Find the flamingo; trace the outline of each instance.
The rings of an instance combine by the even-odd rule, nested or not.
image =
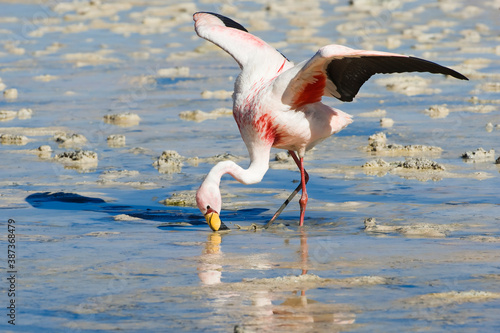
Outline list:
[[[299,226],[303,226],[308,197],[306,187],[309,176],[304,168],[304,156],[307,151],[323,140],[343,129],[353,121],[351,115],[321,103],[323,96],[334,97],[344,102],[351,102],[362,85],[373,75],[379,73],[426,72],[448,75],[463,80],[468,80],[465,76],[451,69],[423,59],[399,54],[375,51],[358,50],[340,45],[328,45],[320,48],[313,57],[295,65],[281,53],[261,39],[249,33],[242,25],[227,17],[212,12],[198,12],[193,15],[196,34],[217,45],[234,58],[241,70],[235,82],[233,97],[233,115],[249,154],[250,164],[246,170],[232,161],[223,161],[216,164],[209,172],[196,193],[197,206],[213,231],[227,229],[220,219],[221,207],[220,179],[226,173],[243,184],[254,184],[260,182],[268,170],[271,147],[287,150],[300,170],[301,182],[268,223],[266,227],[270,225],[300,189],[302,193],[299,201],[300,211]]]

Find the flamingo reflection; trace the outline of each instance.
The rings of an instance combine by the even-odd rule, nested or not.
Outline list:
[[[239,314],[244,313],[246,318],[242,325],[237,325],[236,329],[251,327],[260,331],[280,331],[294,329],[327,328],[332,331],[342,331],[355,322],[355,315],[350,306],[343,304],[337,304],[323,303],[306,297],[307,288],[301,288],[294,290],[286,297],[282,292],[265,287],[248,285],[248,289],[235,288],[229,283],[225,288],[207,289],[211,294],[211,303],[215,308],[216,312],[222,311],[226,313],[231,309],[227,307],[228,302],[232,304],[231,308]],[[220,284],[223,272],[223,259],[224,255],[221,249],[222,238],[226,236],[216,232],[209,234],[203,248],[200,263],[198,267],[198,275],[202,285],[209,286]],[[300,275],[307,275],[312,266],[309,256],[308,234],[304,228],[299,228],[300,245],[297,250],[296,268],[300,269]]]
[[[278,327],[285,328],[306,329],[313,323],[318,325],[322,325],[334,324],[338,329],[331,327],[332,331],[336,331],[341,330],[342,326],[355,323],[355,314],[351,312],[344,310],[342,305],[334,305],[322,303],[306,297],[306,289],[292,291],[292,297],[288,297],[280,305],[273,307],[274,320]],[[307,234],[304,228],[300,228],[300,263],[301,275],[307,275],[310,266],[309,247],[307,241]]]
[[[220,233],[210,233],[202,253],[202,259],[198,267],[198,275],[200,280],[203,285],[212,285],[216,284],[221,283],[222,271],[222,265],[219,263],[222,256],[220,249],[220,245],[222,240],[222,237]]]

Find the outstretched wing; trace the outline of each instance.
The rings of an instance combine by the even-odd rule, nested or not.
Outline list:
[[[243,26],[229,18],[216,13],[206,12],[198,12],[193,15],[195,23],[195,32],[201,37],[219,46],[233,57],[238,63],[241,69],[248,66],[257,69],[264,67],[262,64],[272,64],[279,67],[284,63],[284,61],[288,62],[284,56],[274,48],[259,38],[249,33]]]
[[[423,59],[392,53],[372,51],[356,50],[338,45],[329,45],[322,48],[309,60],[297,65],[281,75],[277,79],[277,85],[288,83],[282,97],[282,101],[296,109],[308,104],[319,102],[323,96],[335,97],[344,102],[351,102],[363,84],[373,75],[379,73],[426,72],[449,75],[461,80],[468,80],[465,76],[451,69]]]

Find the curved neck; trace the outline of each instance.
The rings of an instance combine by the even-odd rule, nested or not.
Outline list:
[[[206,179],[216,183],[218,185],[220,185],[220,180],[223,175],[227,173],[242,184],[254,184],[260,182],[267,171],[269,167],[269,158],[270,146],[269,149],[260,152],[258,156],[251,154],[251,161],[248,168],[244,169],[234,162],[232,161],[223,161],[216,164],[210,171]]]

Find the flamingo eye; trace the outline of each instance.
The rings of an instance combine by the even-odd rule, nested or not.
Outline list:
[[[210,205],[206,205],[208,206],[205,208],[210,209]]]

